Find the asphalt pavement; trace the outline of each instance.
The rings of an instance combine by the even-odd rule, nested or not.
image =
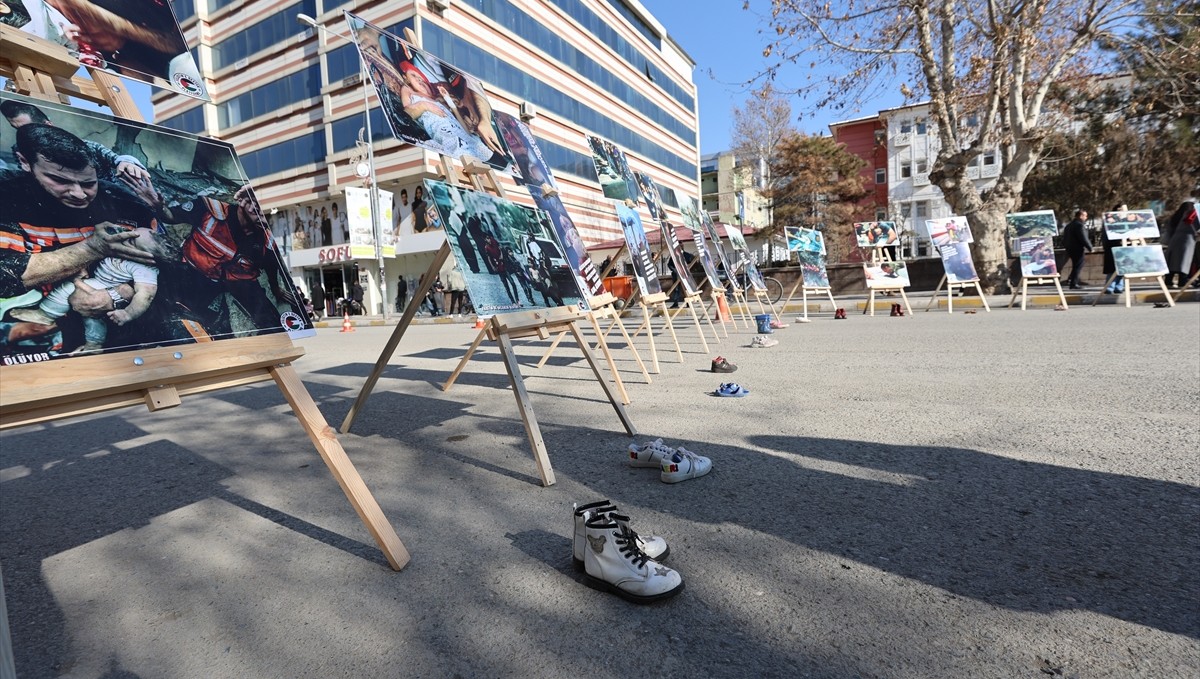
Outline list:
[[[411,326],[343,445],[413,557],[404,571],[392,571],[271,382],[185,398],[181,406],[155,413],[130,409],[0,433],[0,557],[18,676],[120,679],[286,677],[827,677],[831,678],[1196,677],[1200,661],[1200,305],[1010,309],[966,307],[894,317],[882,314],[835,320],[826,311],[773,333],[780,345],[754,350],[744,326],[704,351],[690,325],[678,331],[685,361],[678,362],[668,334],[656,334],[661,371],[646,385],[627,348],[614,347],[639,435],[629,438],[577,349],[565,342],[542,370],[533,366],[550,342],[519,339],[516,350],[558,483],[542,488],[499,353],[487,342],[448,393],[439,389],[477,332],[467,322]],[[642,607],[587,587],[571,563],[571,505],[605,498],[632,516],[635,530],[664,537],[687,587],[669,601]],[[295,365],[330,425],[340,426],[393,328],[363,324],[346,334],[337,323],[300,342],[308,353]],[[626,463],[628,443],[660,437],[713,459],[711,475],[673,485]],[[709,393],[731,379],[751,390],[746,399],[717,398]],[[707,372],[716,354],[741,367],[731,376]]]

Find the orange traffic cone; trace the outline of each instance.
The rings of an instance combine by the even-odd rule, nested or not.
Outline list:
[[[477,316],[474,326],[475,329],[482,329],[485,327],[485,323],[482,318]]]
[[[723,322],[732,321],[731,314],[724,295],[716,295],[717,307],[717,316],[715,320]]]
[[[351,322],[350,317],[348,311],[344,311],[344,317],[341,332],[344,333],[351,332],[355,332],[355,329]]]

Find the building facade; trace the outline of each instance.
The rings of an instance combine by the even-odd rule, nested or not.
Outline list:
[[[876,220],[895,221],[901,234],[902,255],[906,258],[937,256],[930,246],[925,220],[951,216],[953,212],[939,188],[929,181],[929,171],[940,147],[929,113],[928,102],[881,111],[875,115],[829,125],[835,140],[846,144],[849,151],[867,161],[863,173],[875,187],[874,193],[864,201],[864,207],[869,200]],[[981,191],[991,188],[1000,174],[1000,155],[995,148],[982,153],[968,169],[968,175]],[[962,122],[969,126],[978,126],[978,121],[969,113]]]
[[[726,151],[702,156],[700,164],[702,206],[716,222],[763,228],[770,224],[769,203],[754,185],[753,172],[745,166],[739,166],[733,153]]]
[[[412,210],[422,180],[440,176],[437,155],[394,140],[373,90],[364,87],[360,62],[342,13],[346,9],[401,38],[410,30],[422,48],[483,82],[495,110],[525,118],[553,170],[563,199],[587,243],[597,243],[621,234],[612,205],[601,194],[584,135],[605,137],[625,150],[633,167],[654,177],[669,208],[677,206],[676,194],[699,196],[696,96],[692,60],[637,0],[174,0],[174,9],[207,80],[211,104],[160,90],[152,97],[156,123],[230,142],[235,146],[291,269],[306,290],[320,282],[331,300],[347,294],[354,279],[363,284],[368,312],[378,313],[395,302],[395,280],[403,276],[413,288],[445,239],[441,231],[420,231]],[[366,106],[369,110],[377,186],[393,196],[392,214],[398,239],[395,258],[353,257],[347,244],[345,188],[365,185],[357,169],[364,156]],[[505,179],[510,199],[531,205],[527,192]],[[317,30],[296,20],[300,13],[314,18],[326,30]]]

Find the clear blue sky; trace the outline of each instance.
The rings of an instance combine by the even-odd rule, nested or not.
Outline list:
[[[700,143],[702,155],[729,149],[732,124],[731,110],[745,101],[749,94],[743,83],[762,71],[767,61],[761,56],[765,41],[757,29],[768,27],[760,17],[769,15],[770,0],[750,0],[750,10],[742,10],[743,0],[641,0],[642,4],[660,21],[674,40],[697,62],[693,78],[699,91]],[[838,112],[805,110],[804,104],[798,100],[792,104],[799,130],[812,134],[828,132],[828,123],[868,115],[880,109],[901,105],[902,97],[897,92],[882,100],[861,102],[857,113],[852,108]],[[149,86],[124,80],[147,120],[152,119]],[[801,68],[795,67],[781,73],[776,82],[781,89],[801,82],[805,74]]]
[[[670,35],[696,62],[694,80],[699,91],[700,143],[702,155],[730,148],[732,124],[731,109],[744,103],[749,93],[742,84],[762,71],[768,63],[762,56],[766,36],[757,34],[759,29],[770,30],[764,19],[770,12],[770,0],[749,0],[749,10],[742,10],[743,0],[639,0],[667,30]],[[828,123],[865,116],[882,109],[902,105],[902,97],[898,92],[881,100],[860,102],[856,113],[853,107],[840,111],[809,111],[799,99],[792,103],[797,129],[810,134],[829,134]],[[791,66],[776,78],[777,88],[784,89],[802,84],[806,69]]]

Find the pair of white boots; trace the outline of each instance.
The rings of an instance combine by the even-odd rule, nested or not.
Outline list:
[[[665,483],[676,483],[708,474],[713,467],[710,459],[692,452],[682,447],[672,448],[664,444],[663,440],[660,438],[640,445],[634,443],[629,445],[629,465],[635,467],[655,467],[660,469],[660,480]]]
[[[621,514],[611,502],[603,500],[574,507],[573,559],[576,568],[584,570],[588,585],[600,590],[610,592],[632,602],[646,604],[672,597],[684,589],[682,577],[678,572],[658,562],[669,555],[669,547],[660,536],[641,537],[629,527],[629,517]]]

